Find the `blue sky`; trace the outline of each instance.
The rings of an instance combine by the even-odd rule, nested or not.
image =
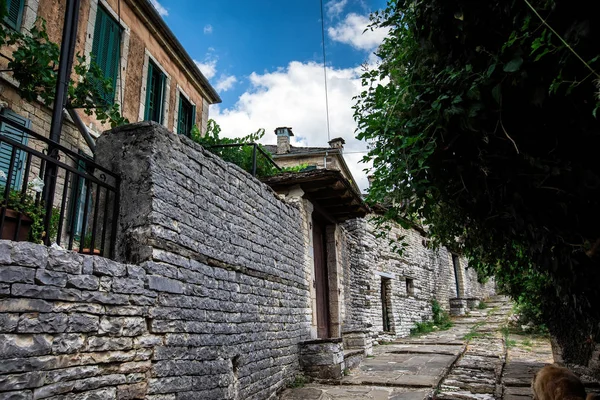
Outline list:
[[[279,126],[291,126],[295,134],[293,144],[305,146],[326,146],[328,140],[325,107],[320,0],[218,0],[208,1],[186,0],[151,0],[157,9],[205,75],[220,94],[223,103],[211,107],[210,116],[221,125],[223,134],[230,137],[242,136],[264,127],[266,132],[263,143],[275,143],[274,129]],[[324,0],[326,47],[331,137],[344,137],[346,158],[361,189],[366,187],[365,164],[357,164],[367,146],[354,138],[356,126],[352,118],[352,97],[360,92],[360,64],[367,62],[372,65],[377,62],[373,54],[386,32],[363,32],[368,22],[369,12],[385,7],[385,0]]]

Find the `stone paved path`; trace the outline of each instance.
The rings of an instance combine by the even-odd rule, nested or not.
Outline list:
[[[489,300],[487,309],[471,311],[470,316],[455,320],[455,325],[449,331],[435,332],[415,338],[400,339],[389,345],[375,346],[373,356],[366,359],[337,385],[310,384],[302,388],[289,389],[282,393],[280,400],[374,400],[473,399],[484,400],[493,399],[522,400],[531,398],[529,386],[534,372],[546,363],[553,362],[548,340],[506,334],[502,330],[513,307],[506,298],[498,296]]]

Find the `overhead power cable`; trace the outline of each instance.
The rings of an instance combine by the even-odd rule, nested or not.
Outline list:
[[[327,74],[326,59],[325,36],[325,30],[324,13],[323,0],[320,0],[321,18],[322,47],[323,57],[324,82],[325,84],[325,95],[326,115],[327,133],[328,141],[330,141],[330,123],[329,110],[328,95]]]

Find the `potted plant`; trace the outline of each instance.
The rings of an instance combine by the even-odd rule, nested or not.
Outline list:
[[[43,182],[38,176],[28,183],[29,190],[25,193],[12,189],[9,190],[8,199],[5,198],[6,188],[5,184],[6,177],[2,170],[0,172],[0,215],[4,214],[4,222],[0,234],[0,238],[4,239],[22,241],[30,241],[36,243],[41,243],[44,233],[44,224],[45,210],[41,203],[36,201],[33,193],[40,193],[43,187]],[[53,209],[49,235],[55,238],[57,232],[59,213],[57,209]]]

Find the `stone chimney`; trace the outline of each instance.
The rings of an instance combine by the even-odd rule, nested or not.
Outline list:
[[[294,135],[291,127],[279,127],[275,129],[275,133],[277,136],[277,154],[285,154],[290,152],[290,137]]]
[[[337,149],[341,149],[339,150],[342,151],[344,147],[345,141],[343,138],[339,137],[333,139],[328,142],[331,148]]]

